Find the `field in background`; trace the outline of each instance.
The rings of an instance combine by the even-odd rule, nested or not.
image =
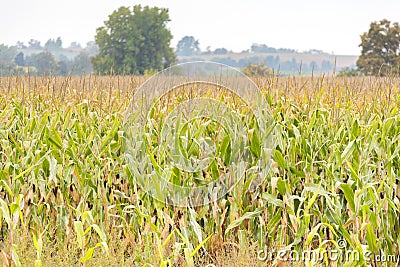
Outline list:
[[[12,77],[0,78],[0,241],[1,257],[4,265],[12,261],[27,266],[75,266],[79,264],[89,266],[144,266],[148,263],[159,266],[204,266],[209,262],[219,266],[290,266],[276,260],[261,261],[256,257],[260,249],[278,250],[285,247],[297,251],[327,251],[340,248],[346,251],[370,251],[374,254],[400,255],[400,112],[400,78],[391,78],[281,77],[254,78],[257,84],[265,94],[275,121],[278,135],[274,152],[275,165],[258,190],[250,190],[247,184],[241,184],[224,199],[210,205],[193,209],[167,206],[152,199],[136,185],[123,155],[124,148],[123,116],[134,91],[145,79],[141,77],[91,77],[78,78],[62,77]],[[367,258],[349,259],[349,266],[363,265]],[[343,262],[324,259],[320,265],[343,266]],[[372,258],[369,264],[376,266],[383,265]],[[316,262],[308,261],[301,264],[316,267]],[[391,266],[397,266],[395,262],[386,262]]]

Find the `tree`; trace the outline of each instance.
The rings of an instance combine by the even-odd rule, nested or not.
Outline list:
[[[75,41],[73,43],[72,41],[69,47],[70,48],[74,49],[78,49],[82,48],[80,44],[81,43],[79,43]]]
[[[19,66],[23,66],[25,65],[25,61],[24,54],[23,52],[19,52],[15,57],[14,59],[14,63]]]
[[[60,60],[62,61],[56,61],[55,64],[54,69],[53,71],[55,75],[64,76],[66,76],[68,73],[68,65],[66,61]]]
[[[82,52],[74,58],[73,67],[73,74],[76,75],[88,74],[92,72],[93,70],[90,58],[88,53],[86,52]]]
[[[25,49],[28,47],[26,46],[25,46],[23,42],[19,41],[17,41],[16,46],[17,49]]]
[[[339,77],[355,77],[362,76],[362,73],[357,69],[349,67],[344,67],[346,68],[341,69],[338,74]]]
[[[160,70],[170,65],[176,61],[176,57],[170,45],[172,37],[170,30],[166,28],[166,23],[170,21],[167,9],[155,7],[151,8],[147,6],[135,5],[132,10],[126,7],[121,7],[110,15],[104,26],[97,29],[95,40],[99,47],[99,54],[92,58],[92,62],[96,73],[103,74],[108,74],[111,70],[116,74],[144,74],[146,70]]]
[[[200,52],[199,41],[197,40],[192,36],[185,36],[178,42],[176,50],[176,54],[179,56],[189,56]]]
[[[219,55],[227,54],[228,52],[229,51],[225,48],[217,48],[216,50],[215,48],[214,54]]]
[[[56,47],[58,48],[62,48],[62,42],[61,37],[58,37],[55,42]]]
[[[18,53],[17,49],[14,47],[13,46],[9,47],[7,45],[1,44],[0,45],[0,62],[13,62],[13,61],[15,57]]]
[[[209,55],[212,54],[211,47],[212,46],[207,46],[206,51],[201,54],[205,55]]]
[[[42,49],[40,41],[32,39],[29,42],[29,48],[34,49]]]
[[[400,28],[397,22],[392,25],[390,21],[384,19],[379,22],[371,22],[369,31],[361,35],[361,44],[358,46],[362,47],[362,52],[356,63],[360,71],[367,75],[379,75],[381,76],[386,75],[392,72],[399,73],[400,63]]]
[[[43,51],[43,52],[36,54],[34,54],[27,59],[28,65],[36,67],[39,75],[44,75],[51,72],[56,68],[57,64],[57,63],[54,57],[51,53],[47,51]]]
[[[52,39],[49,39],[45,44],[45,49],[52,51],[56,50],[60,50],[62,47],[62,41],[60,37],[59,36],[56,40]]]
[[[263,44],[253,44],[251,47],[251,52],[256,53],[275,53],[277,52],[275,48],[269,47],[267,45]]]
[[[0,76],[6,75],[10,75],[16,71],[16,65],[13,61],[18,52],[17,51],[16,47],[11,46],[11,47],[5,46],[7,45],[0,44]]]
[[[99,50],[99,48],[97,44],[93,41],[88,41],[86,45],[85,50],[88,54],[92,56],[98,54]]]
[[[261,63],[250,63],[242,70],[245,75],[250,76],[265,76],[273,74],[273,70],[265,65]]]

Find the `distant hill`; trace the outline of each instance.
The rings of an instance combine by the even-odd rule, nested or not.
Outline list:
[[[300,69],[303,74],[323,72],[330,72],[334,70],[338,71],[344,68],[355,68],[358,56],[346,55],[335,55],[321,52],[317,53],[307,52],[291,52],[256,53],[250,52],[243,52],[239,53],[229,52],[225,54],[204,53],[190,56],[179,56],[178,58],[180,62],[196,61],[197,60],[213,61],[218,62],[239,68],[243,68],[250,63],[262,63],[281,73],[298,73]]]

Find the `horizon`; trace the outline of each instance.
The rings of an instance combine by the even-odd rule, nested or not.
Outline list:
[[[178,41],[185,36],[194,36],[200,43],[201,50],[206,51],[207,46],[213,50],[223,47],[236,53],[249,49],[252,44],[265,44],[270,47],[293,49],[300,52],[314,49],[323,51],[329,54],[354,56],[360,54],[360,35],[368,30],[370,23],[384,18],[394,22],[400,7],[400,3],[393,0],[386,1],[385,5],[376,5],[375,1],[354,1],[350,3],[340,0],[334,3],[311,0],[307,0],[300,3],[293,0],[288,0],[278,3],[269,3],[253,0],[247,3],[236,0],[231,1],[228,8],[225,3],[206,0],[193,7],[198,2],[186,1],[181,3],[171,2],[164,2],[153,0],[140,1],[118,0],[111,2],[88,0],[83,2],[74,0],[67,2],[58,2],[47,0],[39,0],[34,2],[26,0],[15,2],[8,2],[3,9],[3,14],[0,19],[3,25],[8,24],[0,33],[0,44],[14,45],[20,40],[26,45],[30,39],[39,40],[43,46],[48,39],[62,38],[63,47],[68,47],[71,42],[78,42],[83,47],[90,41],[94,41],[97,28],[102,26],[112,12],[122,6],[133,6],[137,4],[168,8],[171,21],[167,25],[173,36],[170,46],[175,48]],[[15,13],[19,15],[15,21]]]

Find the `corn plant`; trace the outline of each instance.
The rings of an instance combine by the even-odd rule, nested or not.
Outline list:
[[[127,130],[124,124],[125,114],[135,89],[145,81],[145,77],[41,77],[18,76],[0,78],[0,256],[4,266],[100,265],[139,266],[234,266],[262,266],[283,265],[276,257],[262,261],[257,259],[257,250],[274,250],[325,252],[332,250],[370,252],[374,255],[400,255],[400,114],[400,81],[398,77],[383,77],[341,78],[332,76],[294,77],[271,76],[253,78],[265,96],[273,120],[275,148],[266,152],[259,146],[265,136],[250,119],[245,122],[249,130],[246,134],[250,163],[256,165],[258,160],[273,162],[272,168],[264,172],[254,169],[225,196],[204,206],[180,207],[168,205],[154,198],[137,182],[140,176],[128,165],[134,163],[138,170],[166,173],[169,180],[176,184],[204,184],[224,174],[233,146],[216,122],[198,119],[182,125],[182,133],[173,148],[160,144],[161,124],[176,105],[191,97],[190,90],[179,88],[162,97],[152,113],[152,131],[138,141],[130,163],[124,156],[130,144],[126,142]],[[217,156],[209,169],[191,176],[172,168],[165,170],[161,168],[176,147],[198,162],[204,159],[201,148],[206,148]],[[361,257],[343,261],[333,261],[328,258],[298,262],[299,266],[382,266],[398,266],[397,261],[383,263],[360,252]],[[202,95],[226,103],[231,108],[246,114],[246,108],[231,93],[203,89]],[[147,154],[161,162],[159,171],[138,161]],[[165,193],[162,189],[158,191],[162,199]],[[217,145],[210,147],[210,139]]]

